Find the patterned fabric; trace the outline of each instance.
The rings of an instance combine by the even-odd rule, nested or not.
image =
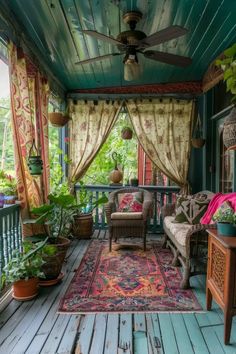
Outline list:
[[[17,48],[10,42],[8,47],[9,57],[10,82],[12,115],[13,135],[15,158],[16,173],[18,194],[18,198],[21,202],[21,206],[22,218],[30,218],[29,210],[34,207],[38,206],[47,200],[49,178],[48,145],[48,126],[47,113],[49,92],[49,88],[45,79],[41,77],[38,71],[24,54],[21,49]],[[41,152],[42,157],[44,162],[43,179],[32,177],[29,172],[27,164],[27,160],[33,139],[35,139],[37,146]],[[32,234],[31,227],[24,225],[23,230],[24,235]]]
[[[176,223],[174,222],[175,218],[174,216],[166,216],[163,222],[165,226],[171,233],[179,244],[184,247],[186,246],[186,241],[189,230],[193,227],[192,226],[191,224],[183,223]]]
[[[208,207],[210,200],[207,194],[198,194],[194,196],[191,195],[187,196],[183,196],[181,195],[177,197],[175,214],[176,214],[175,218],[172,222],[179,223],[197,224],[200,223],[201,218],[205,213]]]
[[[119,205],[117,211],[120,212],[142,212],[142,193],[138,192],[133,192],[135,193],[123,193],[119,195]]]
[[[117,246],[115,250],[108,252],[108,241],[94,240],[90,245],[65,295],[60,302],[59,311],[72,313],[111,312],[136,312],[143,311],[147,312],[164,311],[193,311],[202,310],[192,290],[184,290],[180,289],[181,274],[178,268],[170,266],[173,256],[169,249],[162,249],[160,244],[156,243],[147,245],[147,251],[145,252],[137,245]]]
[[[115,122],[121,107],[121,103],[116,102],[98,101],[96,105],[93,101],[79,101],[75,104],[70,99],[69,104],[69,108],[72,118],[71,122],[69,123],[70,139],[70,158],[72,162],[69,167],[70,181],[78,181],[86,172],[91,163],[108,136]]]
[[[111,219],[114,220],[141,220],[143,217],[143,213],[141,212],[115,212],[111,214]]]
[[[187,180],[189,165],[191,143],[192,121],[192,117],[194,110],[194,105],[192,101],[177,100],[165,98],[166,99],[156,99],[128,100],[127,106],[132,123],[139,141],[147,155],[157,167],[163,173],[182,188],[185,193],[188,193],[188,182]]]

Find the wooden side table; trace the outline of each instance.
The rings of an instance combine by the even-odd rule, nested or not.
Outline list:
[[[206,304],[207,310],[211,310],[212,298],[215,300],[224,312],[224,344],[229,344],[232,321],[232,317],[236,314],[236,237],[230,237],[218,235],[217,230],[208,230],[209,235],[208,246],[208,257],[207,276],[206,299]]]

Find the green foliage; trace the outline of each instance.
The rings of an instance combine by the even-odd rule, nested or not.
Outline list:
[[[45,241],[34,244],[29,241],[23,241],[23,251],[16,250],[13,257],[5,267],[4,266],[1,282],[3,287],[5,283],[12,283],[23,279],[27,280],[30,278],[36,277],[41,278],[45,277],[43,272],[41,270],[41,266],[45,263],[43,259],[43,254],[42,250],[45,246],[47,239]]]
[[[76,215],[82,214],[85,213],[90,213],[97,207],[102,204],[107,203],[108,199],[105,195],[100,198],[96,200],[96,198],[93,194],[91,190],[90,192],[85,186],[83,181],[80,181],[80,189],[78,195],[78,201],[75,207],[74,208]]]
[[[10,96],[7,97],[3,98],[0,99],[0,155],[2,166],[5,172],[10,174],[14,174],[14,158],[13,137],[11,125],[11,119],[10,100]],[[4,143],[4,131],[6,132],[5,141]]]
[[[227,91],[231,92],[233,96],[232,101],[236,102],[236,44],[233,44],[231,47],[224,51],[224,54],[225,58],[216,60],[216,65],[221,67],[224,73],[224,80],[226,83]]]
[[[236,224],[236,214],[233,209],[229,208],[228,208],[224,210],[220,209],[214,214],[213,219],[215,221],[225,223]]]
[[[121,132],[124,127],[131,126],[128,119],[127,113],[119,113],[118,119],[106,141],[99,152],[94,160],[83,178],[84,184],[110,184],[109,177],[111,172],[114,168],[114,161],[112,160],[112,156],[113,152],[117,152],[118,156],[118,166],[123,172],[123,179],[124,183],[127,183],[131,177],[137,177],[137,138],[133,132],[133,138],[130,140],[123,140],[121,137]]]
[[[70,231],[72,222],[73,222],[73,217],[75,213],[73,207],[76,203],[75,197],[69,194],[65,194],[63,192],[55,194],[51,194],[47,197],[51,204],[45,204],[37,208],[32,208],[32,213],[37,216],[36,223],[41,224],[47,224],[49,227],[49,236],[52,237],[57,238],[60,236],[67,237]]]
[[[2,170],[0,170],[0,192],[5,194],[6,195],[10,196],[11,195],[15,195],[17,194],[17,190],[16,179],[12,176],[7,174]]]

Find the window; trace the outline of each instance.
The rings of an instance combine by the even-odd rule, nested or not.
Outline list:
[[[229,193],[233,192],[233,185],[234,165],[234,151],[230,150],[228,151],[223,142],[223,123],[221,123],[219,127],[220,139],[220,170],[219,187],[219,191],[225,193]]]

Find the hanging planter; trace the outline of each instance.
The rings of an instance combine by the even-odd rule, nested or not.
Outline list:
[[[236,107],[234,106],[231,111],[229,115],[227,117],[224,123],[223,134],[223,141],[228,150],[236,150]]]
[[[132,129],[129,127],[124,127],[121,132],[121,135],[122,139],[127,140],[128,140],[132,139],[133,133]]]
[[[35,144],[35,140],[33,139],[32,145],[29,151],[28,163],[27,164],[29,168],[30,174],[33,176],[38,176],[42,174],[43,168],[43,162],[39,153],[38,154],[38,149],[37,149]]]
[[[203,147],[205,143],[205,139],[203,137],[202,126],[200,118],[200,116],[198,115],[195,127],[193,131],[193,135],[191,140],[193,148],[201,148]]]
[[[70,118],[68,114],[64,114],[60,112],[52,112],[48,114],[50,122],[53,126],[58,127],[62,127],[66,125],[69,122]]]

